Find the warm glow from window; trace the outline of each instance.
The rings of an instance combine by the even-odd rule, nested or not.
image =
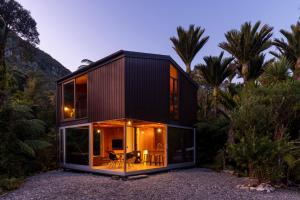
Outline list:
[[[170,92],[169,90],[170,96],[170,105],[169,110],[170,114],[170,118],[177,120],[179,119],[179,86],[178,71],[171,63],[170,68]]]
[[[84,75],[64,84],[63,85],[63,100],[62,98],[63,106],[62,104],[63,110],[63,118],[66,119],[72,119],[77,118],[75,119],[83,118],[87,116],[87,75]]]
[[[127,123],[128,126],[131,126],[132,124],[131,120],[130,122],[129,120]]]

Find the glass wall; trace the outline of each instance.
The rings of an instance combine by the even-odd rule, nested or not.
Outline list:
[[[75,118],[83,118],[87,116],[87,75],[85,75],[75,79],[76,86],[75,89],[75,101],[76,103],[75,116],[76,114]]]
[[[141,121],[127,121],[123,120],[117,121],[111,121],[96,123],[93,126],[93,169],[100,169],[124,172],[125,168],[127,172],[152,169],[164,167],[166,166],[166,130],[165,125]],[[124,138],[124,131],[126,131],[126,138]]]
[[[74,118],[75,111],[74,104],[74,81],[67,83],[63,85],[63,104],[64,102],[63,109],[63,114],[64,119],[69,119]]]
[[[66,119],[72,119],[77,118],[75,119],[83,118],[87,116],[87,75],[83,75],[70,82],[64,84],[63,87],[63,118]]]
[[[178,73],[177,69],[172,65],[170,65],[170,87],[169,85],[170,91],[169,90],[170,98],[169,96],[170,101],[169,103],[170,107],[169,106],[170,117],[171,119],[178,120],[179,118],[179,88]]]
[[[89,128],[88,126],[84,126],[82,127],[66,128],[65,131],[66,137],[65,135],[66,142],[65,140],[66,150],[66,160],[65,162],[70,164],[89,165]]]
[[[171,127],[168,127],[168,163],[171,164],[181,163],[188,162],[194,162],[194,133],[193,129],[187,129]]]
[[[124,170],[122,162],[123,162],[124,150],[124,122],[120,121],[106,121],[108,122],[95,123],[93,126],[93,165],[93,169],[98,169],[113,170],[120,171]]]
[[[131,124],[126,126],[126,165],[127,163],[126,170],[128,172],[135,171],[152,169],[164,167],[166,166],[166,129],[164,125],[155,123],[145,122],[136,122],[132,121]]]

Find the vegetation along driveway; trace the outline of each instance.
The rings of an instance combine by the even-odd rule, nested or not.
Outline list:
[[[218,173],[203,169],[189,169],[151,175],[147,178],[136,180],[123,181],[121,180],[113,180],[109,177],[82,173],[78,173],[58,171],[53,171],[34,176],[30,178],[17,190],[9,193],[1,197],[1,199],[91,199],[215,199],[277,199],[300,200],[300,191],[295,191],[282,189],[278,189],[272,193],[261,192],[238,189],[235,187],[239,184],[245,183],[246,179],[242,178],[238,178],[225,173]]]

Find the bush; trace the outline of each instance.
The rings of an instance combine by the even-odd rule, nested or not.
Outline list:
[[[16,189],[23,183],[23,179],[21,178],[14,178],[16,177],[10,178],[4,177],[0,177],[0,194],[4,192],[7,191]],[[2,192],[1,191],[2,189]]]
[[[197,135],[196,139],[197,155],[197,165],[204,166],[208,166],[214,168],[219,169],[223,167],[223,156],[221,155],[225,146],[227,138],[228,120],[222,117],[211,121],[201,122],[197,124]]]
[[[295,122],[300,120],[299,110],[300,106],[300,83],[289,80],[264,87],[257,85],[247,85],[242,91],[240,95],[240,104],[232,113],[232,124],[234,132],[235,143],[228,148],[229,157],[233,162],[235,168],[240,174],[258,178],[261,181],[267,181],[276,182],[292,178],[293,169],[296,165],[295,162],[299,159],[299,155],[295,154],[293,149],[298,148],[297,144],[291,139],[299,138],[299,129],[294,127]]]

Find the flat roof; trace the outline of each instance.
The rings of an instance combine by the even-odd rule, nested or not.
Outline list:
[[[105,57],[90,64],[83,68],[77,70],[57,80],[57,82],[61,82],[71,77],[85,72],[102,64],[114,59],[118,57],[123,57],[121,56],[128,57],[149,58],[152,59],[161,59],[170,61],[182,74],[196,86],[198,87],[197,83],[170,57],[172,56],[166,55],[156,54],[139,52],[129,51],[124,50],[120,50],[116,52]]]

